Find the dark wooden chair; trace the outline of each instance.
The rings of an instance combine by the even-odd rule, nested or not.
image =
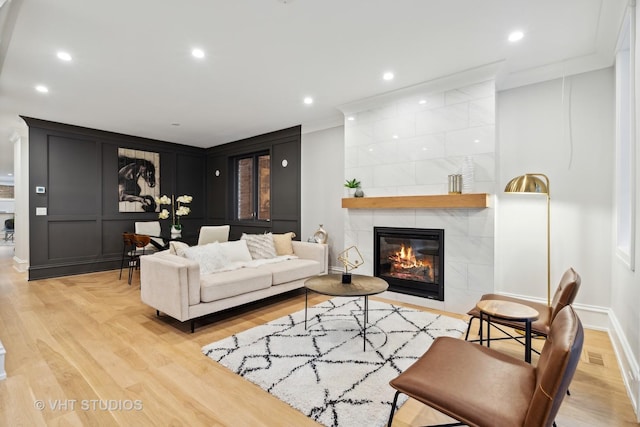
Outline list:
[[[11,218],[4,221],[4,240],[7,241],[13,241],[14,239],[15,227],[14,223],[15,219]]]
[[[450,337],[438,337],[423,356],[389,384],[396,390],[388,423],[391,427],[398,396],[403,393],[459,421],[446,426],[463,425],[482,427],[538,427],[555,425],[554,420],[574,374],[579,361],[584,339],[582,324],[571,306],[566,306],[555,316],[536,366],[493,349]]]
[[[119,279],[121,279],[123,267],[126,258],[128,266],[128,284],[131,285],[134,270],[139,267],[139,257],[146,254],[146,249],[151,240],[150,236],[124,232],[123,235],[123,248]]]

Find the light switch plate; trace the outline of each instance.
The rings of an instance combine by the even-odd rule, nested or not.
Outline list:
[[[47,208],[45,207],[36,207],[36,216],[46,216],[47,214]]]
[[[36,193],[39,194],[44,194],[46,192],[46,188],[43,186],[36,186]]]

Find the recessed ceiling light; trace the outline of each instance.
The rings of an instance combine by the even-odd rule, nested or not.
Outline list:
[[[481,141],[478,139],[474,139],[473,143],[474,141],[474,143],[478,143]]]
[[[385,72],[383,75],[383,79],[387,81],[393,80],[394,76],[393,72]]]
[[[191,53],[192,53],[193,56],[200,59],[205,57],[205,54],[203,50],[198,48],[194,48]]]
[[[13,176],[13,173],[9,173],[6,175],[10,176]]]
[[[57,51],[57,56],[60,60],[67,61],[71,61],[72,59],[71,55],[68,53],[63,51],[59,51],[58,53]]]
[[[524,37],[524,33],[521,31],[514,31],[509,34],[508,39],[511,42],[516,42],[520,40]]]
[[[49,91],[47,87],[43,85],[38,85],[34,88],[39,92],[44,93],[48,93],[48,91]]]
[[[427,101],[423,99],[422,99],[418,102],[421,106],[422,105],[426,104]]]
[[[351,116],[347,117],[347,120],[350,121],[354,121],[355,119],[355,117],[354,116]]]
[[[393,134],[392,137],[393,139],[397,139],[400,137],[396,134]]]
[[[305,97],[303,101],[305,105],[306,104],[309,105],[313,103],[313,98],[309,97]]]

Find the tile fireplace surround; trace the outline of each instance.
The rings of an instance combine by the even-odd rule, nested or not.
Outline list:
[[[488,207],[454,208],[344,208],[345,247],[356,245],[366,260],[357,273],[373,275],[373,230],[374,226],[445,229],[445,291],[444,302],[399,294],[387,296],[398,300],[453,312],[463,313],[473,306],[482,294],[494,291],[494,219],[493,196],[495,190],[495,83],[486,70],[476,70],[349,104],[342,107],[345,117],[345,179],[358,178],[367,197],[447,195],[448,174],[460,173],[465,156],[472,156],[474,167],[473,193],[487,193]]]

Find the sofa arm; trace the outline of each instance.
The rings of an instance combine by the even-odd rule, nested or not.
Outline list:
[[[199,266],[197,262],[173,255],[162,253],[143,256],[140,259],[141,301],[164,313],[181,321],[189,320],[189,306],[200,303],[200,277]]]
[[[300,258],[313,260],[319,262],[323,266],[323,270],[321,274],[328,274],[328,244],[323,244],[306,242],[296,241],[292,241],[292,243],[294,254]]]

